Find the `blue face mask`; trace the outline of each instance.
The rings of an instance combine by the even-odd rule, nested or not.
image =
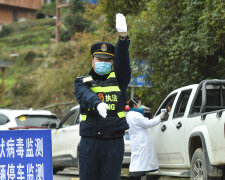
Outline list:
[[[95,72],[100,75],[104,75],[110,73],[111,71],[111,65],[112,67],[111,63],[107,62],[95,62]]]
[[[143,106],[141,106],[143,105],[139,106],[139,109],[143,110]]]

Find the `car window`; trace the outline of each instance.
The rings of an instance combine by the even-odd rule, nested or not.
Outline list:
[[[67,126],[71,126],[74,118],[74,112],[70,114],[66,120],[63,125],[64,127]]]
[[[9,121],[8,117],[4,115],[0,115],[0,125],[3,125],[9,122]]]
[[[218,86],[213,86],[213,88],[211,89],[207,89],[206,92],[206,105],[205,112],[216,111],[214,110],[224,109],[225,105],[225,89]],[[197,95],[197,98],[196,98],[194,103],[191,109],[190,114],[196,114],[200,113],[200,111],[202,103],[202,90],[200,90]]]
[[[77,108],[74,113],[76,114],[74,114],[75,118],[74,124],[80,124],[80,108]]]
[[[225,91],[223,88],[222,90],[218,89],[209,89],[207,90],[207,94],[206,98],[207,96],[206,106],[223,106],[223,104],[225,97]],[[222,98],[222,102],[221,100]]]
[[[191,90],[186,90],[181,92],[177,102],[176,105],[173,117],[175,118],[178,117],[182,117],[184,115],[188,101],[192,90],[190,89]]]
[[[80,108],[78,108],[75,113],[76,113],[75,124],[79,124],[80,122]]]
[[[171,109],[172,109],[176,95],[178,94],[176,93],[174,94],[173,94],[168,97],[167,98],[164,102],[160,107],[157,112],[156,115],[159,115],[161,113],[161,109],[167,109],[167,110],[169,114]]]
[[[47,126],[53,123],[59,124],[57,123],[59,123],[56,116],[52,115],[51,116],[47,115],[22,115],[16,118],[16,122],[19,127],[22,126],[27,126],[42,127]]]

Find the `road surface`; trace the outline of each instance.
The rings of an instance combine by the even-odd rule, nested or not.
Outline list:
[[[79,178],[78,171],[76,169],[70,168],[66,168],[62,171],[60,171],[55,175],[53,175],[53,180],[79,180]]]
[[[66,168],[62,171],[60,171],[55,175],[53,176],[53,180],[79,180],[79,175],[77,170],[73,168]],[[166,177],[162,177],[158,180],[189,180],[189,178],[178,178]],[[123,169],[122,172],[121,180],[128,180],[127,174],[128,170],[129,169]]]
[[[60,171],[55,175],[53,176],[53,180],[79,180],[79,176],[78,171],[74,168],[66,168],[62,171]],[[126,174],[126,172],[125,172],[124,173],[122,169],[122,174],[124,175],[121,176],[121,180],[127,180],[128,178]],[[124,170],[124,172],[125,171],[127,170]]]

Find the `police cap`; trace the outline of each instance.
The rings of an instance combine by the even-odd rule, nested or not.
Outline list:
[[[95,44],[91,47],[91,53],[94,57],[103,58],[114,58],[114,54],[115,48],[112,44],[104,42],[100,42]]]

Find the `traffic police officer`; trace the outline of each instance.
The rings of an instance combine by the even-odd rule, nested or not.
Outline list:
[[[127,35],[127,26],[125,17],[120,13],[116,15],[116,27],[119,34],[119,38],[116,47],[109,43],[101,42],[93,45],[91,49],[91,54],[93,55],[92,68],[88,75],[80,77],[75,80],[75,95],[80,105],[81,114],[80,133],[81,139],[79,147],[79,172],[80,180],[120,180],[121,169],[124,152],[124,141],[123,139],[124,131],[129,128],[125,118],[125,114],[124,110],[126,103],[126,92],[131,76],[131,71],[129,59],[129,54],[128,50],[130,42]]]

